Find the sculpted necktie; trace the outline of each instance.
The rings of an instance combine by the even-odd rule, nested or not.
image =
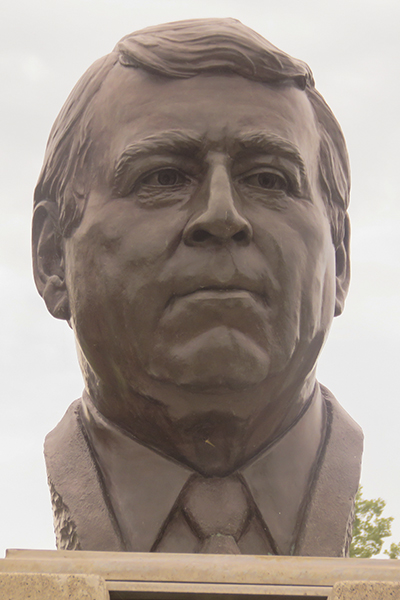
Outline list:
[[[262,518],[246,485],[239,474],[220,478],[216,477],[205,478],[199,475],[193,475],[186,484],[152,548],[153,552],[179,552],[221,554],[276,554],[276,549],[267,527]]]
[[[241,552],[238,546],[239,539],[250,518],[250,508],[246,490],[243,484],[238,476],[219,478],[206,478],[199,476],[192,478],[182,494],[182,507],[183,513],[188,523],[198,536],[201,542],[199,553],[230,554],[240,554]]]

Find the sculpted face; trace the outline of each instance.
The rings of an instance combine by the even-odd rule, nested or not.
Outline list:
[[[339,124],[315,86],[310,68],[303,62],[290,57],[236,20],[208,19],[168,23],[125,35],[112,52],[90,66],[68,97],[51,131],[34,198],[32,238],[35,283],[52,316],[67,320],[74,333],[86,389],[44,442],[58,548],[111,551],[237,553],[343,556],[350,544],[349,527],[360,471],[361,433],[327,389],[316,382],[316,363],[334,316],[341,313],[348,288],[349,168],[345,143]]]
[[[131,389],[172,406],[181,389],[213,397],[259,388],[265,399],[309,376],[334,315],[335,289],[335,255],[327,214],[318,185],[318,157],[319,137],[312,109],[304,92],[290,85],[271,86],[232,75],[201,75],[188,79],[172,79],[154,76],[143,71],[116,66],[94,101],[92,131],[94,155],[90,174],[91,190],[82,222],[65,244],[65,264],[72,323],[82,354],[83,369],[93,390],[100,381],[105,390],[117,390],[120,398],[128,398]],[[255,411],[249,400],[243,412]]]

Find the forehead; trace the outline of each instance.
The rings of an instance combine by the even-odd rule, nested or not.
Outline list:
[[[206,144],[227,150],[242,135],[260,133],[275,135],[297,146],[305,162],[313,163],[318,153],[319,139],[314,113],[305,93],[292,85],[271,85],[245,79],[241,76],[226,74],[221,75],[203,74],[187,79],[174,79],[148,73],[142,70],[117,65],[110,73],[96,97],[93,114],[92,133],[102,154],[117,156],[128,144],[164,131],[179,130],[190,131],[202,138]]]

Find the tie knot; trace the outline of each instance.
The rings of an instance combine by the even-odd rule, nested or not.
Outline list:
[[[201,540],[215,535],[232,536],[237,542],[250,516],[249,502],[245,488],[238,475],[220,478],[206,478],[199,476],[192,478],[184,491],[183,502],[183,513]]]

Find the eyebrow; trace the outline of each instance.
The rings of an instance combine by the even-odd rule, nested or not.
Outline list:
[[[141,158],[154,154],[166,153],[175,155],[196,157],[205,153],[205,138],[194,134],[193,132],[181,130],[167,130],[167,131],[149,136],[127,146],[116,161],[114,173],[114,189],[121,191],[126,185],[130,167],[133,162]],[[234,154],[235,160],[240,160],[241,156],[246,155],[250,152],[280,156],[289,160],[295,164],[299,170],[302,183],[309,190],[309,185],[305,163],[297,146],[285,139],[275,134],[269,134],[261,132],[250,132],[241,134],[233,140],[235,148],[239,148]]]
[[[299,149],[296,145],[277,135],[273,134],[266,134],[262,132],[256,132],[241,135],[237,138],[237,142],[242,149],[236,154],[236,159],[240,159],[241,155],[250,152],[258,153],[259,152],[278,156],[286,158],[295,164],[299,170],[303,185],[309,186],[306,167]]]
[[[127,146],[119,157],[116,162],[114,173],[114,189],[121,190],[126,182],[127,177],[130,165],[136,160],[154,154],[166,153],[184,156],[196,156],[201,152],[203,145],[203,138],[197,136],[191,132],[178,130],[171,130],[149,136]]]

